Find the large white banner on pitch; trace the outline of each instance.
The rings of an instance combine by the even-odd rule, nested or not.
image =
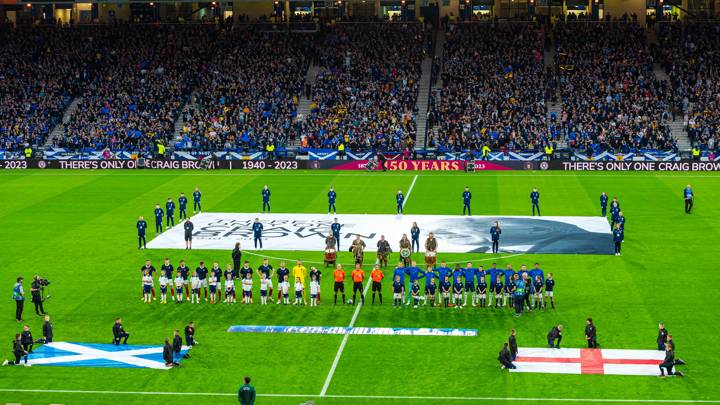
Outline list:
[[[341,225],[340,250],[347,250],[356,235],[360,235],[367,245],[366,251],[373,251],[382,234],[389,241],[394,252],[398,252],[400,239],[404,233],[409,237],[412,224],[416,221],[421,231],[420,242],[422,251],[427,234],[432,231],[438,241],[438,251],[452,253],[491,252],[490,228],[495,221],[499,221],[502,229],[500,248],[501,252],[525,253],[609,254],[613,252],[611,232],[607,220],[602,217],[580,217],[474,216],[422,215],[384,215],[354,214],[333,216],[322,214],[201,213],[191,218],[194,225],[193,240],[193,249],[232,249],[236,242],[240,242],[243,249],[253,249],[252,224],[257,217],[265,227],[262,236],[264,250],[296,250],[317,251],[325,248],[324,241],[336,216]],[[156,237],[148,245],[149,249],[184,248],[184,227],[179,224]]]

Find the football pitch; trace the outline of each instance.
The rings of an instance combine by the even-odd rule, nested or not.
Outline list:
[[[720,389],[714,380],[720,368],[717,253],[720,242],[720,175],[709,173],[579,173],[533,172],[435,173],[245,172],[113,171],[71,172],[29,170],[0,174],[0,254],[3,266],[0,283],[7,295],[0,302],[1,358],[10,358],[14,334],[20,332],[10,294],[16,276],[23,275],[29,299],[29,279],[36,273],[50,280],[51,299],[45,304],[55,326],[55,341],[110,343],[113,320],[120,315],[134,345],[159,345],[191,320],[196,323],[198,344],[178,369],[51,367],[0,367],[0,403],[44,404],[171,403],[237,403],[236,392],[244,375],[251,375],[261,404],[300,404],[311,400],[318,404],[505,403],[591,403],[595,402],[720,403]],[[167,255],[175,266],[183,258],[192,269],[201,261],[231,263],[230,250],[137,249],[135,222],[140,214],[148,220],[148,241],[155,236],[152,209],[183,192],[189,197],[196,186],[202,190],[204,213],[247,213],[251,219],[261,208],[261,187],[271,187],[273,213],[327,214],[327,188],[335,187],[339,219],[344,214],[394,214],[397,189],[406,194],[405,215],[461,215],[463,187],[471,187],[473,215],[531,216],[529,194],[534,186],[540,190],[543,216],[600,216],[599,195],[603,191],[618,197],[627,221],[622,255],[444,253],[439,239],[439,260],[488,266],[495,261],[499,268],[539,262],[545,273],[553,272],[557,308],[531,312],[514,319],[511,309],[480,308],[392,307],[389,276],[384,283],[384,305],[353,305],[332,305],[332,270],[322,267],[322,303],[317,307],[270,305],[178,304],[141,303],[139,267],[149,258],[158,269]],[[594,319],[602,349],[656,349],[657,323],[663,321],[677,344],[676,355],[686,361],[684,379],[640,376],[510,373],[499,369],[497,355],[512,328],[517,330],[519,347],[546,347],[546,334],[555,324],[564,324],[563,348],[585,348],[584,324],[589,315]],[[257,325],[477,329],[477,336],[336,335],[226,332],[232,325]],[[245,242],[243,256],[255,269],[265,256],[276,269],[280,258],[305,260],[308,267],[324,260],[321,245],[314,251],[254,250]],[[682,189],[691,183],[697,196],[692,216],[683,212]],[[41,321],[27,300],[24,315],[36,338],[41,335]],[[352,260],[345,241],[338,258],[348,271]],[[398,261],[397,240],[389,240],[394,251],[386,275]],[[375,246],[367,247],[365,273],[375,258]]]

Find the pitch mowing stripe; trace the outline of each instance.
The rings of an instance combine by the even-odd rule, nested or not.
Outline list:
[[[338,364],[341,357],[350,334],[349,331],[344,334],[343,339],[341,343],[334,359],[330,370],[327,376],[319,396],[324,397],[326,393]],[[350,321],[349,328],[353,327],[363,305],[362,303],[371,283],[371,278],[369,278],[364,288],[361,299],[360,303],[358,303],[354,312],[353,316]]]
[[[405,396],[383,395],[344,395],[326,394],[323,398],[340,399],[398,400],[460,401],[530,401],[553,402],[581,402],[604,403],[708,403],[712,404],[720,403],[720,400],[667,399],[620,399],[598,398],[552,398],[530,397],[473,397],[451,396]],[[0,392],[19,393],[53,393],[99,395],[127,395],[150,396],[203,396],[226,397],[236,397],[238,393],[216,392],[168,392],[134,391],[86,390],[40,389],[6,389],[0,388]],[[322,395],[314,394],[268,394],[258,393],[257,397],[278,398],[318,398]]]
[[[323,385],[320,395],[322,397],[326,396],[326,393],[343,352],[350,334],[350,329],[345,334],[334,359],[330,370]],[[357,304],[355,311],[349,325],[349,328],[353,327],[362,307],[362,303],[371,283],[371,278],[368,279],[362,293],[361,302]],[[404,208],[408,200],[419,175],[415,175],[405,196],[402,207]]]

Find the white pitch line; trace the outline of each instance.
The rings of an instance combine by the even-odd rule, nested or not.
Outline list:
[[[360,301],[357,305],[352,318],[351,319],[347,332],[344,335],[329,372],[327,376],[319,396],[322,397],[326,396],[326,393],[328,389],[333,376],[343,352],[348,339],[350,335],[350,330],[354,325],[362,307],[362,302],[365,300],[361,297]],[[362,293],[364,298],[370,286],[371,280],[369,277],[364,289]]]
[[[384,395],[340,395],[328,394],[323,398],[340,399],[400,400],[450,401],[520,401],[569,402],[614,403],[701,403],[718,404],[720,400],[666,399],[623,399],[601,398],[553,398],[531,397],[473,397],[451,396],[406,396]],[[40,389],[10,389],[0,388],[0,392],[21,393],[48,393],[102,395],[128,395],[151,396],[203,396],[236,397],[238,393],[222,392],[167,392],[133,391],[84,390]],[[318,398],[322,396],[316,394],[271,394],[258,393],[257,397],[280,398]]]
[[[415,175],[411,184],[404,199],[402,208],[404,209],[404,208],[406,204],[409,199],[411,193],[418,177],[418,175]]]

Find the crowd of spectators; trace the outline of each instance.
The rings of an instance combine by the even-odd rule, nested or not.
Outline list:
[[[19,151],[24,149],[26,144],[32,148],[44,144],[49,133],[61,118],[64,110],[70,101],[76,88],[79,49],[75,47],[78,43],[77,36],[72,31],[41,27],[37,28],[16,28],[0,24],[0,112],[0,149]]]
[[[254,151],[285,146],[298,139],[305,148],[402,151],[415,148],[417,116],[416,110],[422,61],[430,50],[429,34],[420,23],[346,23],[323,26],[318,33],[262,32],[251,25],[151,25],[0,27],[0,149],[17,151],[44,144],[74,97],[81,97],[68,122],[60,124],[62,135],[49,140],[52,146],[78,150],[123,150],[143,153],[154,151],[159,142],[182,150],[229,150]],[[720,51],[718,23],[664,24],[656,27],[658,46],[647,43],[645,30],[630,19],[604,24],[559,22],[549,31],[530,23],[447,23],[443,54],[433,58],[431,83],[442,82],[431,94],[427,116],[427,145],[443,151],[480,150],[484,145],[499,151],[541,151],[564,140],[570,148],[591,154],[607,151],[624,153],[649,149],[677,150],[670,124],[675,117],[683,117],[692,142],[703,150],[720,150]],[[555,65],[545,65],[543,48],[551,36],[555,49]],[[297,114],[302,97],[310,97],[310,111],[305,117]],[[657,62],[665,69],[671,81],[659,80],[652,69]],[[558,100],[562,109],[558,115],[548,113],[546,102]],[[311,88],[305,79],[311,62],[318,66]],[[176,137],[176,123],[181,122],[180,137]]]
[[[78,150],[88,149],[100,150],[104,149],[152,152],[158,143],[168,144],[174,139],[174,124],[182,107],[197,84],[197,75],[212,49],[210,45],[214,42],[215,27],[204,25],[162,25],[158,26],[140,25],[126,25],[100,28],[88,33],[84,39],[92,51],[86,61],[81,99],[77,109],[64,126],[63,137],[52,140],[53,146]]]
[[[645,38],[645,29],[632,22],[609,24],[557,24],[553,31],[556,49],[555,60],[555,73],[562,104],[560,116],[550,116],[549,128],[552,134],[566,138],[569,147],[593,154],[608,151],[625,153],[650,149],[673,150],[677,147],[669,125],[672,118],[672,95],[670,84],[657,78],[653,71],[654,59]]]
[[[297,107],[303,91],[305,76],[312,52],[313,34],[262,33],[247,29],[228,29],[221,32],[214,47],[211,60],[203,67],[193,102],[188,104],[183,112],[183,139],[178,142],[177,147],[183,149],[216,150],[263,150],[270,144],[280,148],[299,136],[301,128],[297,118]]]
[[[428,146],[446,151],[473,150],[478,151],[485,145],[495,150],[515,151],[536,150],[554,143],[547,129],[546,84],[543,56],[543,34],[533,25],[524,23],[495,25],[486,23],[474,24],[447,24],[444,51],[439,69],[442,85],[441,90],[431,96],[428,118]]]
[[[303,130],[303,146],[321,148],[335,148],[342,144],[350,150],[371,149],[398,151],[414,147],[416,136],[416,104],[421,73],[421,64],[427,49],[427,40],[421,24],[411,23],[392,23],[388,24],[340,24],[324,28],[316,47],[320,69],[313,84],[311,111],[304,121]]]
[[[661,64],[671,79],[676,111],[683,116],[684,124],[693,145],[702,151],[712,151],[716,155],[720,154],[720,44],[717,40],[720,36],[720,23],[698,23],[683,25],[677,24],[664,24],[658,28],[659,45],[657,51]]]

